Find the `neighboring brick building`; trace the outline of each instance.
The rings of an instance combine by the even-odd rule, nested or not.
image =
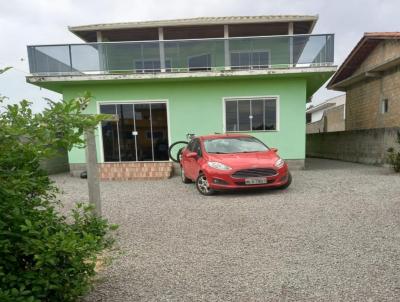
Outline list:
[[[345,111],[346,95],[344,94],[339,96],[332,98],[318,105],[313,107],[309,107],[306,111],[306,121],[307,119],[306,132],[307,134],[312,133],[330,132],[345,131]]]
[[[368,129],[377,128],[397,127],[400,126],[400,32],[380,32],[376,33],[365,33],[363,37],[355,47],[331,80],[327,86],[329,89],[343,91],[347,93],[346,104],[346,130]]]

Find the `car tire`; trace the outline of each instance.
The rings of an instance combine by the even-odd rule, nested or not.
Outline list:
[[[205,174],[201,173],[200,173],[196,180],[196,187],[200,194],[208,196],[215,194],[215,190],[214,190],[210,188],[206,177]]]
[[[188,184],[192,182],[193,181],[185,176],[187,175],[185,175],[183,167],[181,165],[181,179],[183,183]]]
[[[279,187],[277,188],[281,190],[287,189],[291,184],[292,180],[292,178],[291,173],[289,171],[288,178],[287,182],[283,185]]]

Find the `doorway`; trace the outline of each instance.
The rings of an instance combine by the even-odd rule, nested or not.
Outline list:
[[[136,102],[134,103],[104,103],[100,104],[100,113],[113,115],[117,117],[115,120],[103,121],[101,127],[101,131],[103,154],[104,162],[148,161],[168,161],[168,131],[167,108],[166,102]]]

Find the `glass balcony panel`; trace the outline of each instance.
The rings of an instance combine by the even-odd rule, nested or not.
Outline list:
[[[70,60],[69,45],[56,45],[54,46],[35,46],[30,49],[32,50],[28,52],[29,56],[30,66],[34,73],[46,73],[50,72],[55,73],[60,73],[71,72]]]
[[[129,42],[114,42],[42,46],[29,46],[28,51],[31,74],[68,74],[83,73],[87,74],[120,73],[146,73],[215,71],[227,69],[237,70],[279,68],[306,67],[324,66],[333,64],[334,52],[334,35],[295,35],[293,36],[278,36],[220,39],[171,40],[163,41]]]
[[[101,55],[100,57],[102,45],[98,44],[87,44],[85,45],[71,45],[71,58],[73,58],[72,63],[72,70],[77,72],[88,73],[99,73],[100,70],[104,70],[100,64],[103,62]]]

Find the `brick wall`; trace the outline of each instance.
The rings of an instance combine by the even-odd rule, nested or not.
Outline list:
[[[307,134],[306,139],[306,155],[309,157],[314,157],[332,159],[370,164],[376,164],[380,165],[385,163],[387,158],[387,149],[390,147],[399,148],[398,144],[396,144],[397,131],[400,131],[400,127],[393,128],[388,128],[370,129],[347,131],[323,133]]]
[[[327,132],[342,131],[346,130],[345,129],[345,124],[344,115],[345,105],[341,105],[341,106],[334,107],[326,110],[326,122]]]
[[[163,179],[171,177],[173,174],[173,162],[123,162],[121,163],[99,163],[99,176],[101,180],[122,180],[145,179]],[[78,177],[80,176],[81,172],[86,171],[86,164],[70,164],[70,172],[71,176]]]
[[[367,129],[389,127],[395,127],[400,125],[400,69],[398,68],[384,73],[383,77],[378,79],[370,79],[354,85],[347,90],[346,111],[346,130]],[[387,97],[389,104],[389,111],[383,114],[381,111],[382,100]]]
[[[382,73],[382,78],[370,78],[351,86],[347,88],[346,111],[346,130],[368,129],[377,128],[396,127],[400,125],[400,67],[398,66]],[[388,40],[380,43],[371,53],[354,73],[356,75],[389,60],[400,56],[400,41],[396,40]],[[382,105],[382,100],[387,98],[389,103],[389,112],[383,114],[381,111]]]
[[[121,180],[144,179],[163,179],[171,177],[173,173],[173,164],[170,162],[148,162],[144,163],[136,162],[128,162],[126,163],[103,163],[99,164],[99,176],[101,180]]]
[[[309,123],[306,126],[306,132],[307,134],[316,133],[324,132],[325,130],[325,122],[324,117],[320,120],[315,122]]]

